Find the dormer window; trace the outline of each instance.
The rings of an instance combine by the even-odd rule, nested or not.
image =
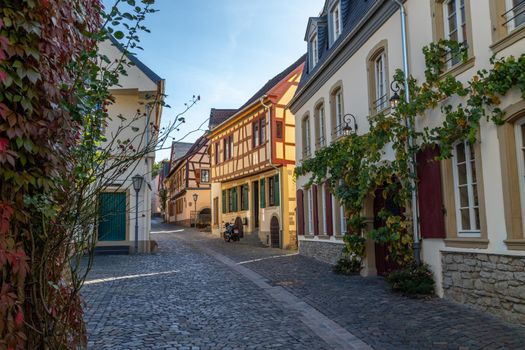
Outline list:
[[[332,39],[331,41],[332,45],[337,39],[340,35],[342,31],[342,20],[340,2],[341,1],[337,1],[333,6],[330,12],[331,34]]]
[[[311,70],[317,65],[319,56],[318,53],[318,38],[317,34],[314,34],[310,40],[310,70]]]

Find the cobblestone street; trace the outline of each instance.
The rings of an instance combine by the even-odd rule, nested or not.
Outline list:
[[[87,306],[86,315],[90,349],[367,349],[525,349],[525,327],[508,324],[483,313],[438,299],[423,300],[409,299],[391,293],[381,278],[341,277],[330,272],[330,266],[291,252],[236,243],[229,244],[208,234],[182,228],[154,223],[152,236],[159,244],[158,253],[151,255],[129,256],[97,256],[83,293]]]

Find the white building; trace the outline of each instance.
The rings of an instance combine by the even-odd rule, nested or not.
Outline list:
[[[522,135],[525,123],[525,103],[516,89],[504,96],[500,107],[507,111],[507,123],[500,127],[482,119],[479,142],[472,147],[461,142],[454,147],[454,157],[424,169],[420,185],[420,223],[422,239],[422,257],[434,271],[439,295],[495,313],[507,319],[525,321],[525,279],[522,272],[525,267],[525,166]],[[390,85],[394,71],[402,66],[402,53],[399,6],[392,0],[327,0],[320,16],[309,19],[305,38],[308,48],[308,61],[299,88],[289,107],[296,117],[296,156],[298,163],[342,135],[342,117],[348,113],[356,115],[360,133],[367,133],[368,117],[380,112],[389,114]],[[469,56],[465,63],[451,60],[444,75],[451,74],[464,82],[471,79],[479,69],[490,68],[490,57],[521,56],[525,51],[525,5],[523,1],[501,0],[406,0],[410,73],[420,82],[425,80],[425,64],[421,49],[433,41],[449,39],[467,43]],[[308,190],[303,189],[308,177],[297,178],[298,198],[302,198],[298,230],[300,252],[334,264],[340,256],[346,227],[341,208],[331,194],[319,186]],[[369,240],[363,275],[372,275],[387,271],[384,249]],[[439,108],[417,119],[417,129],[442,123],[443,117]],[[371,197],[363,214],[373,226],[378,209]],[[461,196],[466,188],[469,196]]]
[[[152,179],[151,175],[156,154],[152,151],[129,166],[126,171],[117,177],[104,192],[99,195],[99,221],[97,229],[98,235],[97,251],[108,253],[126,253],[134,251],[135,243],[135,216],[138,209],[138,252],[147,252],[151,250],[150,232],[151,228]],[[111,119],[106,129],[106,137],[109,143],[117,138],[123,141],[130,138],[132,146],[137,150],[144,149],[154,136],[152,130],[160,125],[162,107],[158,104],[151,105],[150,102],[162,99],[164,92],[164,81],[135,57],[131,55],[125,55],[134,65],[126,68],[127,74],[119,77],[119,86],[115,86],[110,89],[115,101],[108,105],[108,112]],[[124,51],[116,41],[113,39],[102,44],[99,51],[104,54],[111,60],[119,59]],[[143,177],[143,182],[138,194],[138,208],[136,205],[136,192],[132,183],[132,177],[138,175]]]

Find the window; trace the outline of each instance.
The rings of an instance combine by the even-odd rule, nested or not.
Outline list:
[[[227,195],[228,207],[228,212],[237,212],[238,208],[237,189],[238,188],[234,187],[226,191]]]
[[[218,165],[220,162],[220,147],[219,142],[216,142],[215,145],[215,155],[214,153],[215,159],[215,165]]]
[[[507,12],[505,14],[505,19],[508,30],[510,32],[521,26],[525,23],[525,0],[506,0],[506,8]]]
[[[316,146],[318,147],[322,147],[326,145],[325,124],[325,111],[324,104],[321,103],[316,109],[316,129],[315,127],[316,135]]]
[[[202,169],[201,172],[201,182],[205,183],[209,183],[210,179],[209,178],[209,170],[207,169]]]
[[[303,151],[303,157],[308,157],[311,155],[311,151],[310,130],[310,121],[308,116],[303,119],[302,124],[302,131]]]
[[[343,135],[343,118],[344,110],[342,90],[340,86],[334,90],[331,96],[332,112],[332,116],[331,118],[333,129],[332,135],[336,138]]]
[[[279,206],[280,201],[279,200],[279,177],[280,176],[276,175],[275,176],[268,178],[269,203],[269,206]]]
[[[266,122],[265,117],[264,117],[260,119],[260,143],[262,144],[266,142]]]
[[[259,139],[260,135],[259,126],[260,121],[258,119],[257,121],[253,123],[252,147],[254,148],[258,147],[260,143]]]
[[[456,210],[456,217],[458,232],[458,237],[480,237],[480,223],[477,184],[475,157],[474,149],[467,140],[455,145],[453,151],[453,172]]]
[[[277,121],[276,124],[276,138],[278,139],[282,139],[283,137],[283,122],[281,121]]]
[[[228,160],[232,158],[233,148],[233,135],[230,135],[223,140],[224,150],[224,160]]]
[[[388,87],[385,65],[386,67],[386,56],[384,52],[381,52],[375,60],[374,64],[375,86],[375,100],[374,102],[376,111],[378,112],[383,110],[387,108],[388,104],[388,100],[387,85]]]
[[[333,44],[337,39],[340,35],[342,31],[342,20],[340,2],[338,0],[332,8],[330,14],[330,21],[332,30],[331,35],[332,33],[332,38],[331,43]]]
[[[317,65],[318,61],[318,38],[317,34],[314,34],[314,35],[310,41],[310,70],[311,70]]]
[[[184,206],[183,198],[181,198],[176,200],[176,214],[181,214],[183,211],[183,204]]]
[[[467,41],[467,26],[466,19],[465,0],[449,0],[445,3],[444,12],[444,16],[445,38],[454,41],[468,45]],[[449,66],[452,66],[460,62],[461,58],[458,56],[451,57],[447,57]]]
[[[248,210],[249,208],[249,194],[248,185],[246,184],[241,186],[240,185],[241,191],[241,210]]]
[[[343,205],[340,205],[340,216],[341,224],[340,222],[341,231],[341,235],[343,235],[347,233],[347,222],[346,217],[345,210]]]

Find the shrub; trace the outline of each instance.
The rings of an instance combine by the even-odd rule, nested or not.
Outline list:
[[[434,295],[434,288],[435,284],[432,272],[427,264],[418,265],[414,263],[412,263],[404,268],[390,273],[387,277],[387,281],[393,290],[404,294],[413,296],[422,295]]]
[[[345,257],[340,259],[339,260],[333,269],[334,273],[339,274],[346,275],[350,275],[359,273],[361,269],[361,261],[362,260],[358,259]]]

